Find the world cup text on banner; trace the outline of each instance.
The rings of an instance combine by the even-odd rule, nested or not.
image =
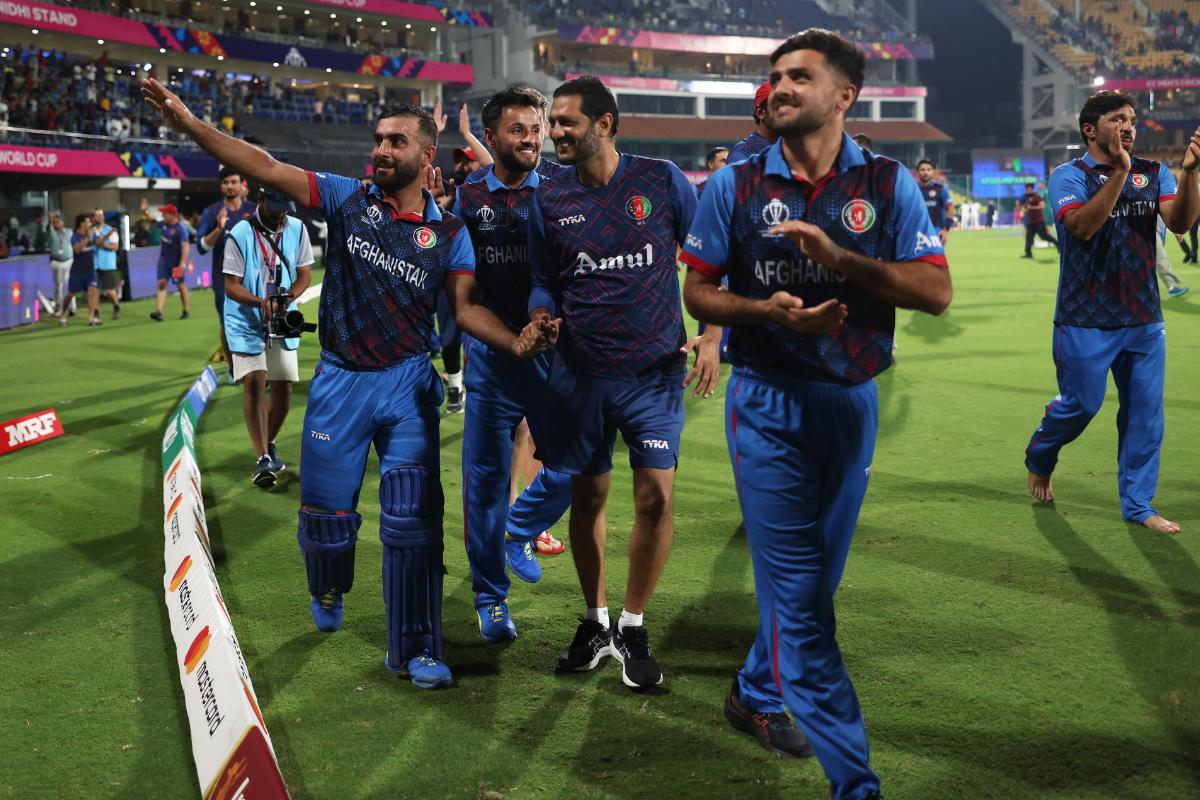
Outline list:
[[[0,423],[0,454],[6,453],[35,444],[62,435],[64,431],[56,411],[52,408]]]

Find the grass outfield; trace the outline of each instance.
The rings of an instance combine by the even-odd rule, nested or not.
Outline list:
[[[1115,392],[1084,435],[1064,451],[1056,477],[1057,506],[1037,507],[1026,494],[1022,451],[1055,387],[1049,337],[1057,269],[1051,250],[1022,262],[1019,233],[957,232],[950,246],[957,296],[941,318],[900,314],[898,365],[880,378],[881,418],[872,482],[838,599],[839,639],[862,704],[887,798],[1179,798],[1200,796],[1200,405],[1200,270],[1172,257],[1195,293],[1164,303],[1168,319],[1167,433],[1157,503],[1185,532],[1173,538],[1122,522],[1116,494]],[[344,631],[330,636],[314,632],[294,529],[299,487],[295,470],[306,385],[301,383],[279,448],[290,469],[272,492],[255,489],[238,388],[220,387],[200,424],[198,449],[218,574],[287,783],[296,798],[826,798],[828,786],[816,762],[779,760],[726,726],[720,703],[756,629],[751,574],[724,443],[722,397],[690,402],[676,497],[676,544],[646,619],[668,679],[661,694],[637,695],[624,688],[612,660],[588,675],[554,676],[555,655],[570,641],[581,603],[569,554],[544,560],[543,582],[515,585],[510,604],[521,634],[509,647],[483,644],[477,633],[463,548],[459,461],[463,417],[444,418],[442,476],[447,497],[445,650],[458,682],[449,691],[423,692],[385,670],[376,463],[372,455],[362,493],[364,521]],[[149,301],[127,304],[124,319],[93,331],[77,319],[66,331],[46,322],[0,334],[0,420],[55,406],[69,434],[0,459],[0,797],[195,798],[198,792],[162,590],[161,427],[215,345],[211,295],[198,293],[193,320],[181,324],[173,296],[163,325],[148,320]],[[628,464],[620,456],[609,511],[610,607],[619,612],[632,507]],[[318,351],[311,340],[301,352],[302,374],[309,375]]]

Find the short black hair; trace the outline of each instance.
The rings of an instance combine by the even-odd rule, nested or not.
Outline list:
[[[927,158],[923,158],[918,161],[916,166],[919,168],[922,164],[928,164],[932,169],[936,169],[934,162]]]
[[[423,108],[414,104],[393,104],[383,108],[376,121],[388,118],[405,116],[417,119],[419,132],[429,144],[436,146],[438,141],[438,132],[437,125],[431,113]]]
[[[873,150],[873,140],[866,133],[856,133],[851,138],[862,147],[868,150]]]
[[[616,136],[619,125],[619,112],[615,97],[601,79],[592,75],[583,75],[565,82],[555,89],[552,97],[577,96],[581,97],[581,110],[593,123],[606,113],[613,117],[612,135]]]
[[[1024,184],[1026,188],[1031,190],[1035,188],[1035,183],[1031,182],[1028,182]]]
[[[91,214],[82,213],[76,215],[74,224],[74,228],[78,228],[82,224],[91,220]]]
[[[235,176],[242,177],[240,171],[231,166],[223,166],[219,172],[219,180],[223,182],[226,178]]]
[[[711,163],[719,154],[723,152],[728,153],[729,148],[725,146],[716,146],[707,151],[705,160],[707,164]]]
[[[496,93],[484,104],[481,114],[484,127],[493,131],[505,109],[514,107],[523,108],[532,108],[540,112],[544,113],[546,106],[546,99],[540,92],[531,87],[523,85],[514,85],[506,88]]]
[[[780,44],[770,56],[770,61],[773,66],[783,55],[799,50],[811,50],[822,53],[828,63],[847,78],[855,87],[856,93],[861,91],[865,76],[865,55],[856,45],[833,31],[819,28],[810,28],[792,35]]]
[[[1127,106],[1133,108],[1136,114],[1137,105],[1134,97],[1114,90],[1101,90],[1088,98],[1081,109],[1078,120],[1080,134],[1086,144],[1087,138],[1083,133],[1083,125],[1088,124],[1095,126],[1101,117],[1108,113]]]

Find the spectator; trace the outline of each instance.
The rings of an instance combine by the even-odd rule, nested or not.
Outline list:
[[[63,314],[65,310],[63,302],[68,290],[68,280],[74,256],[71,239],[71,231],[66,228],[61,213],[56,211],[51,213],[48,240],[54,292],[54,307],[57,313]],[[74,313],[73,306],[69,312]]]

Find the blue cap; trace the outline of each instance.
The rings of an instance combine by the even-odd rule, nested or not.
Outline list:
[[[260,192],[259,197],[259,203],[264,206],[268,210],[277,213],[285,212],[288,213],[296,213],[296,206],[292,200],[277,190],[267,189],[263,188]]]

